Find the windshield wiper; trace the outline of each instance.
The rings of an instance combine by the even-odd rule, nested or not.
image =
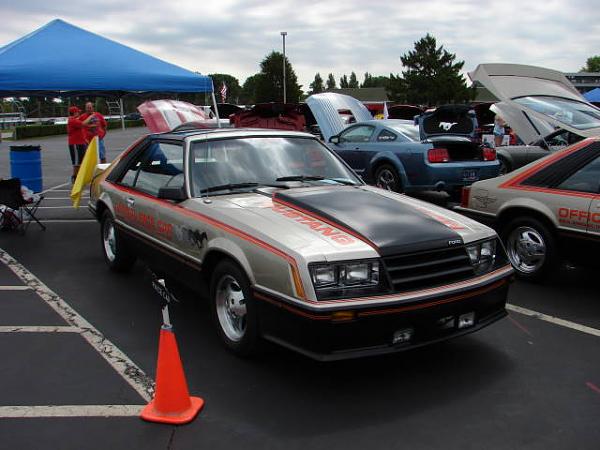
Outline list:
[[[282,181],[280,182],[289,181],[316,181],[325,179],[325,178],[321,176],[303,175],[289,175],[291,176],[286,176],[277,178],[276,181]]]
[[[212,186],[204,188],[199,191],[201,193],[216,192],[214,191],[229,190],[240,189],[257,187],[262,186],[274,187],[281,188],[287,188],[288,186],[281,184],[268,183],[248,182],[242,183],[232,183],[220,185]]]
[[[329,180],[334,181],[341,184],[348,185],[357,185],[350,180],[343,178],[327,178],[322,176],[302,175],[293,175],[291,176],[286,176],[277,178],[276,181],[316,181]]]
[[[342,178],[332,178],[331,180],[345,185],[349,185],[354,186],[358,184],[348,179]]]

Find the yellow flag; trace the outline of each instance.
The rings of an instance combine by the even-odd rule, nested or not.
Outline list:
[[[74,208],[78,208],[80,203],[82,191],[92,180],[98,161],[98,137],[96,136],[89,144],[85,153],[85,155],[80,167],[70,195]]]

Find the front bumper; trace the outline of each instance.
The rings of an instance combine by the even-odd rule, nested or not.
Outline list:
[[[470,290],[455,296],[444,295],[425,301],[393,306],[384,306],[371,309],[367,308],[356,310],[354,319],[346,321],[336,321],[332,313],[318,313],[289,306],[276,298],[257,291],[254,296],[258,306],[261,331],[264,338],[317,360],[328,361],[397,352],[430,344],[470,333],[482,328],[502,318],[507,314],[505,309],[509,280],[508,276],[487,286]],[[472,325],[462,328],[457,325],[458,317],[472,313],[475,319]],[[412,337],[408,342],[394,343],[395,338],[402,330],[412,330]],[[441,320],[446,319],[443,326]]]

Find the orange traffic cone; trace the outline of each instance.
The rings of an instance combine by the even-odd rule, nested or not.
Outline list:
[[[184,424],[192,421],[204,405],[204,400],[198,397],[190,397],[174,333],[171,327],[162,327],[160,334],[156,381],[156,387],[154,399],[142,410],[140,417],[147,421],[172,424]]]

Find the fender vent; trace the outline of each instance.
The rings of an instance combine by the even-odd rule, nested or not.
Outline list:
[[[587,146],[566,156],[535,173],[521,182],[522,185],[546,188],[550,188],[557,185],[587,163],[600,156],[600,142],[595,142]]]

